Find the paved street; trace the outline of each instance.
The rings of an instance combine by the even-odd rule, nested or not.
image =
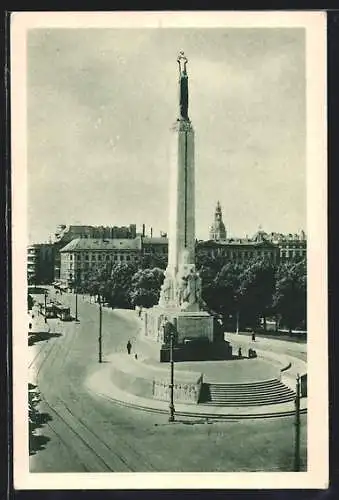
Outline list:
[[[48,320],[49,338],[35,343],[30,349],[31,357],[31,382],[37,383],[43,399],[38,410],[51,418],[38,430],[39,435],[36,441],[37,452],[30,457],[31,472],[87,472],[206,471],[255,470],[268,468],[272,470],[291,470],[293,459],[293,427],[291,418],[243,422],[214,423],[209,425],[204,421],[185,419],[169,425],[167,416],[152,414],[116,405],[88,392],[85,383],[86,378],[98,368],[98,335],[99,309],[97,304],[90,303],[78,296],[78,312],[80,323]],[[103,346],[104,358],[113,352],[125,351],[127,339],[135,340],[136,324],[130,314],[103,308]],[[75,295],[63,294],[61,300],[66,304],[72,304],[71,310],[74,316]],[[264,454],[260,459],[260,447],[264,445],[266,450],[270,440],[274,443],[270,457]],[[36,331],[43,331],[44,323],[40,316],[34,318]],[[182,440],[186,440],[187,452],[182,449]],[[252,446],[257,455],[254,462],[254,453],[248,453]],[[228,446],[224,447],[227,435]],[[260,439],[265,434],[265,440]]]
[[[55,337],[35,345],[35,358],[31,367],[31,372],[36,374],[36,381],[43,398],[41,411],[48,413],[52,418],[42,430],[42,434],[50,438],[45,450],[39,452],[31,458],[31,471],[41,471],[68,470],[69,466],[73,472],[88,471],[117,471],[156,470],[143,449],[141,440],[135,442],[135,436],[129,432],[130,428],[138,427],[149,421],[148,415],[128,409],[114,407],[103,400],[89,395],[83,384],[90,372],[98,368],[98,305],[84,302],[79,295],[78,307],[80,323],[64,322],[55,319],[47,321],[52,333],[61,333],[61,337]],[[123,318],[119,314],[103,309],[103,339],[104,352],[124,350],[128,338],[134,339],[135,331],[135,323]],[[74,303],[75,299],[74,295],[63,294],[62,301],[66,304]],[[119,433],[115,432],[118,425]]]

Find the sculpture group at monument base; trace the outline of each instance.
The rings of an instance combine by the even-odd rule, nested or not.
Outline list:
[[[221,360],[232,359],[232,349],[228,341],[216,339],[214,333],[214,318],[206,311],[191,312],[183,311],[177,308],[164,308],[158,305],[143,311],[143,316],[142,333],[146,338],[159,343],[159,350],[160,362],[166,362],[170,360],[170,343],[168,338],[166,338],[166,325],[171,325],[173,329],[174,342],[173,351],[173,361],[188,361]]]

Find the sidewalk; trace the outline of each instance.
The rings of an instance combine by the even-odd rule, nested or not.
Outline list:
[[[45,322],[45,320],[44,316],[40,313],[39,312],[39,307],[34,305],[28,316],[28,321],[32,324],[32,328],[27,330],[29,333],[48,332],[50,332],[51,328],[49,321]]]

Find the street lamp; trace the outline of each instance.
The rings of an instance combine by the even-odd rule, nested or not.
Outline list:
[[[75,321],[77,322],[79,321],[78,316],[78,284],[79,280],[78,276],[77,276],[74,283],[75,301]]]
[[[301,397],[300,391],[301,387],[300,386],[300,377],[297,373],[296,386],[295,411],[295,448],[294,467],[294,471],[300,471],[300,395]]]
[[[170,392],[169,417],[169,422],[174,422],[175,418],[174,395],[174,361],[173,352],[175,336],[175,330],[174,326],[168,320],[164,326],[164,338],[165,342],[170,341],[170,386],[169,384]]]
[[[76,291],[75,300],[75,321],[78,322],[78,295]]]
[[[102,363],[102,306],[100,294],[99,295],[99,335],[98,339],[99,347],[99,363]]]
[[[47,290],[45,290],[44,295],[44,310],[45,308],[44,322],[47,323]]]

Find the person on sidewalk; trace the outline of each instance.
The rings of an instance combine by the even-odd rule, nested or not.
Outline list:
[[[255,342],[256,338],[255,337],[255,333],[256,332],[252,331],[252,341]]]
[[[130,341],[129,339],[126,348],[127,346],[127,351],[129,355],[131,352],[132,345]]]

